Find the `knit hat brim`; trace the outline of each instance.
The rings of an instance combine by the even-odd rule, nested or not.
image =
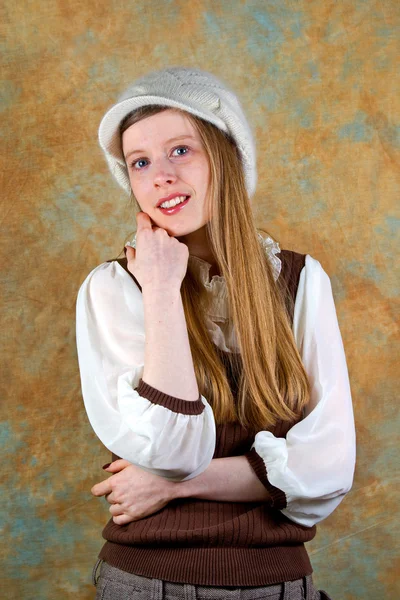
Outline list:
[[[130,98],[115,105],[104,115],[99,127],[99,143],[103,150],[109,153],[119,162],[124,166],[125,163],[122,151],[119,130],[120,124],[127,115],[134,110],[144,106],[153,105],[168,106],[172,108],[177,108],[204,119],[206,112],[207,117],[206,119],[225,132],[228,132],[228,128],[223,120],[219,118],[213,113],[202,106],[197,109],[194,107],[189,107],[185,104],[171,99],[146,95],[148,96]]]
[[[211,123],[233,138],[240,152],[247,190],[250,197],[254,194],[257,178],[254,138],[239,101],[235,94],[225,85],[213,75],[199,69],[182,67],[172,67],[161,71],[150,73],[139,79],[123,93],[115,105],[108,110],[100,123],[98,136],[100,145],[105,155],[110,171],[120,186],[129,194],[131,193],[129,176],[123,154],[119,130],[121,122],[131,112],[144,106],[155,105],[179,109]]]

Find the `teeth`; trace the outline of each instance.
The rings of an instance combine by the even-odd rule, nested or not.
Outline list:
[[[175,206],[180,203],[186,200],[187,196],[179,196],[169,201],[167,201],[161,204],[160,206],[164,208],[167,208]]]

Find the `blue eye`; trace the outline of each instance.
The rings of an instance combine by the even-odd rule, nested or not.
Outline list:
[[[145,161],[145,159],[140,159],[136,161],[135,161],[130,165],[134,168],[136,167],[134,166],[138,163]],[[140,170],[140,169],[141,168],[137,169]]]
[[[137,167],[138,163],[145,162],[148,160],[144,158],[140,158],[132,162],[130,166],[135,170],[142,170],[142,167]],[[190,149],[186,146],[179,146],[175,148],[174,148],[172,152],[183,149],[186,151],[182,154],[178,154],[178,156],[185,156],[189,150]]]
[[[176,148],[175,147],[174,151],[177,150],[181,149],[185,149],[187,152],[188,148],[187,146],[180,146]],[[186,151],[185,155],[187,153]],[[183,156],[183,154],[180,155]]]

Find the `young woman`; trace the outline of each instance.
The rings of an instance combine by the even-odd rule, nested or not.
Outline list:
[[[83,399],[92,428],[112,454],[113,462],[103,468],[113,475],[92,487],[92,494],[106,498],[112,516],[102,533],[106,540],[93,571],[98,598],[187,599],[314,599],[330,597],[313,586],[312,569],[304,544],[316,535],[316,524],[332,513],[352,486],[355,463],[355,431],[347,367],[329,279],[319,262],[310,256],[280,249],[278,244],[256,229],[250,201],[256,186],[256,157],[252,133],[237,97],[222,81],[201,69],[173,67],[140,77],[105,115],[99,129],[99,141],[115,179],[132,196],[138,209],[136,237],[125,249],[126,257],[105,262],[93,269],[82,284],[77,297],[77,344]]]

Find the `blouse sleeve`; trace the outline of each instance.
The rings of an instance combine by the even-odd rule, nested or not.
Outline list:
[[[286,439],[275,437],[271,432],[263,431],[257,433],[251,450],[246,455],[253,469],[270,493],[273,506],[294,522],[310,527],[322,520],[332,513],[352,486],[356,454],[356,439],[350,387],[344,350],[335,309],[330,280],[318,261],[307,255],[304,268],[301,273],[295,304],[293,327],[294,337],[310,382],[311,398],[303,413],[303,418],[288,431]]]
[[[170,396],[143,382],[145,333],[142,294],[133,280],[116,260],[98,266],[88,275],[78,291],[76,306],[76,341],[83,399],[90,423],[99,439],[110,451],[147,471],[173,481],[192,478],[204,471],[210,464],[215,450],[216,430],[212,408],[202,395],[194,402]]]

